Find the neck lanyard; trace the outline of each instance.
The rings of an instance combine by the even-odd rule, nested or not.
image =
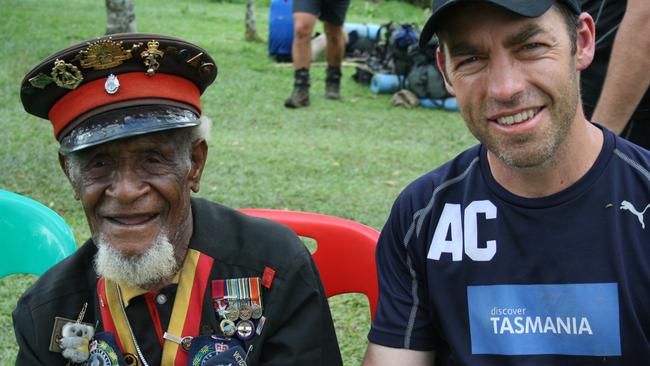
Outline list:
[[[181,270],[178,287],[167,332],[178,337],[195,336],[199,334],[203,300],[213,262],[213,258],[189,248]],[[100,305],[100,311],[105,331],[113,333],[120,348],[124,354],[129,353],[140,357],[141,362],[146,365],[144,358],[137,344],[124,310],[118,285],[114,282],[100,277],[97,288]],[[163,343],[162,364],[169,365],[187,365],[187,353],[175,342],[165,339]]]

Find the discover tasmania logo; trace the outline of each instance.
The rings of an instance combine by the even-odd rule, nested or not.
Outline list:
[[[599,283],[594,284],[507,285],[468,286],[467,290],[470,327],[473,354],[526,355],[548,354],[598,356],[610,356],[621,355],[618,296],[617,283]]]

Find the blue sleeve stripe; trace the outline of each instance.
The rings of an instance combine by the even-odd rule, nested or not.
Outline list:
[[[617,147],[615,150],[614,148],[614,153],[625,162],[640,173],[649,181],[650,181],[650,172],[637,162],[632,159],[620,150]]]
[[[475,157],[461,174],[453,178],[442,183],[434,189],[432,196],[427,206],[415,212],[411,223],[402,243],[406,252],[406,259],[412,282],[412,305],[405,334],[404,343],[403,348],[410,349],[411,342],[411,338],[419,304],[417,275],[414,269],[412,261],[407,250],[409,242],[415,230],[416,237],[419,237],[425,216],[431,211],[434,205],[436,195],[441,191],[456,183],[462,181],[469,173],[479,160],[479,157]]]

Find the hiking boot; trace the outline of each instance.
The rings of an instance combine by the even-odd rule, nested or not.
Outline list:
[[[294,78],[294,87],[291,95],[286,99],[284,103],[285,107],[290,108],[297,108],[309,106],[309,91],[310,83],[309,70],[305,68],[302,68],[295,71]]]
[[[327,99],[336,100],[341,99],[340,92],[340,82],[342,74],[341,72],[341,68],[328,65],[327,69],[326,74],[325,95]]]

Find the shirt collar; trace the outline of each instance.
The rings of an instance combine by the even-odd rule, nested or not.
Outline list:
[[[119,288],[123,302],[123,306],[126,308],[129,304],[132,299],[136,297],[144,294],[148,292],[148,291],[140,288],[136,286],[132,286],[124,283],[120,283]],[[168,285],[174,284],[178,285],[180,277],[180,272],[181,271],[177,272]]]

